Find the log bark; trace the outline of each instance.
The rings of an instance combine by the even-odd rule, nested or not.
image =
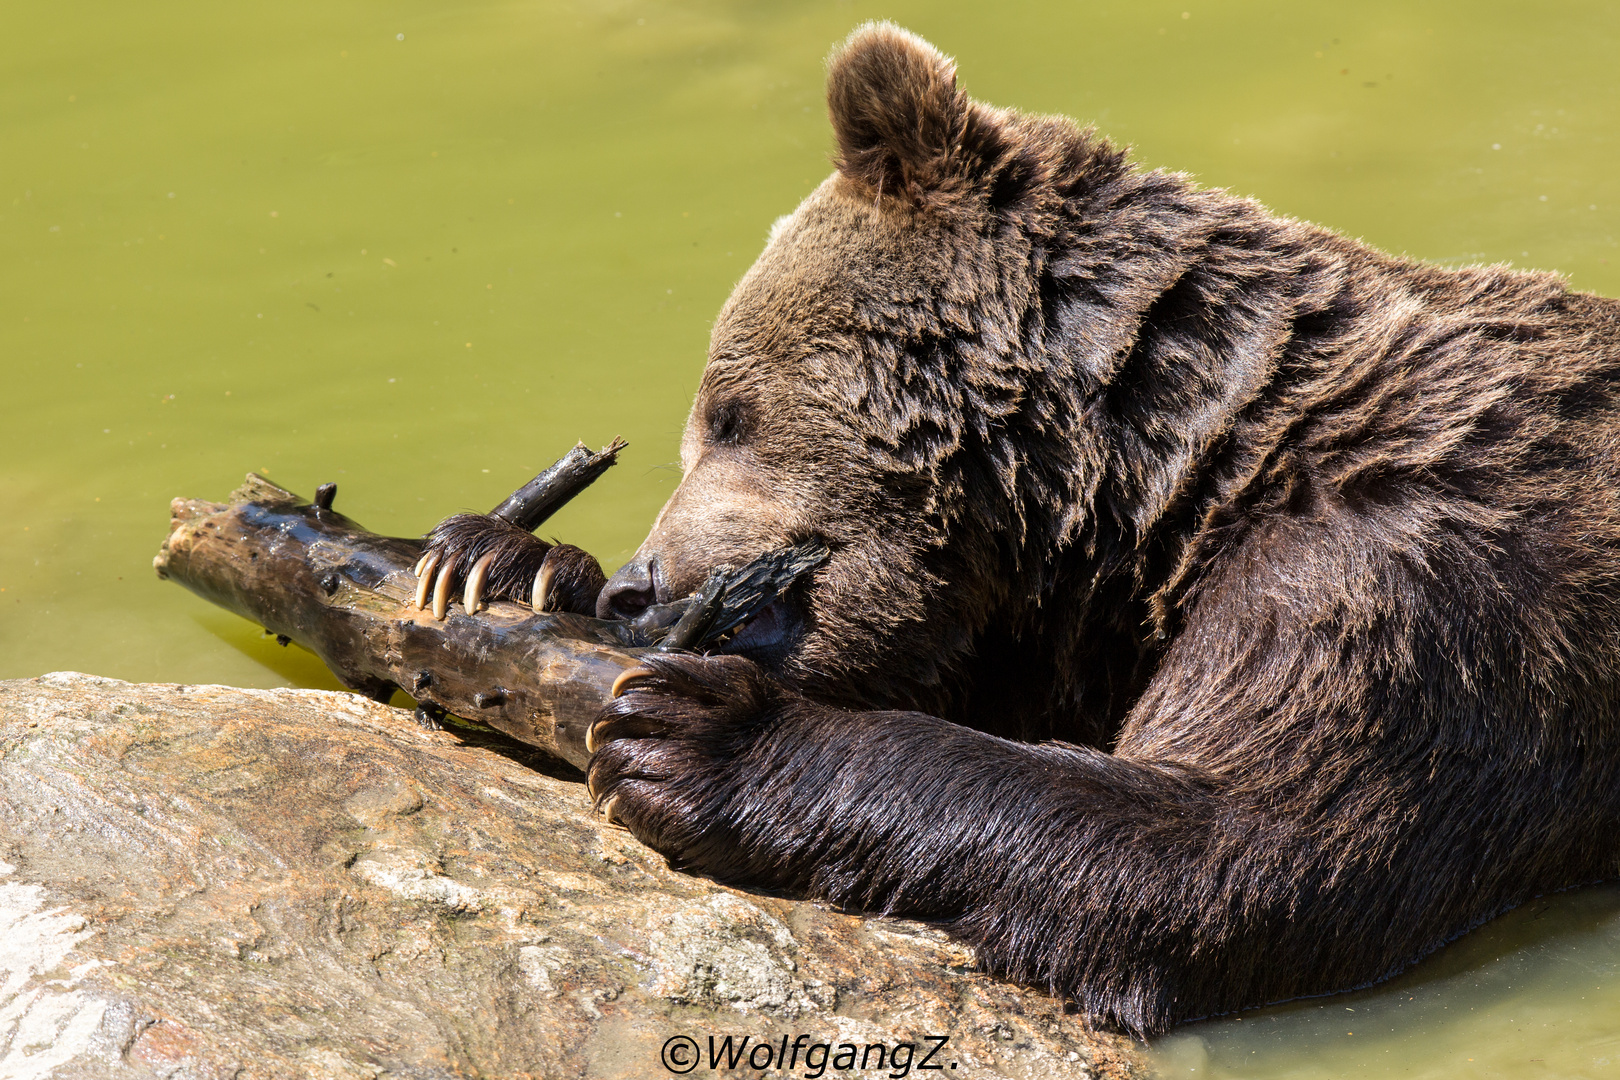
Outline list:
[[[383,702],[399,687],[424,704],[428,719],[441,710],[497,730],[583,768],[588,758],[584,733],[608,699],[613,680],[648,650],[625,645],[618,625],[569,614],[537,614],[525,605],[493,601],[472,618],[456,603],[442,622],[412,605],[422,541],[378,536],[331,508],[331,490],[324,487],[313,504],[254,473],[223,503],[177,498],[171,505],[171,530],[153,564],[158,575],[259,624],[282,639],[312,650],[349,688]]]

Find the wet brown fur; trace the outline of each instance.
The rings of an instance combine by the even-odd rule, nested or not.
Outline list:
[[[635,562],[663,600],[691,591],[712,566],[817,535],[834,549],[805,601],[803,631],[773,678],[745,657],[671,659],[622,698],[599,732],[592,788],[632,830],[679,864],[726,880],[941,921],[999,974],[1073,997],[1090,1017],[1146,1033],[1187,1018],[1375,981],[1533,894],[1616,875],[1620,855],[1620,426],[1620,302],[1572,292],[1559,277],[1492,266],[1446,270],[1390,255],[1173,174],[1140,171],[1089,129],[974,103],[956,89],[953,64],[907,33],[880,23],[861,28],[831,60],[828,91],[840,168],[782,225],[722,312],[682,453],[687,473]]]

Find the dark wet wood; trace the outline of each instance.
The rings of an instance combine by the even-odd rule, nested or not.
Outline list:
[[[538,475],[492,510],[490,516],[497,517],[527,531],[533,531],[559,509],[596,480],[617,461],[617,455],[629,445],[623,438],[617,438],[600,452],[591,452],[584,443],[579,443],[552,466]]]
[[[470,618],[456,600],[442,623],[412,605],[421,541],[375,535],[326,505],[313,504],[253,473],[225,504],[176,498],[171,507],[171,530],[153,564],[159,575],[312,651],[350,688],[384,702],[398,686],[426,705],[486,725],[583,768],[586,762],[585,731],[605,703],[614,679],[648,650],[624,646],[620,626],[570,614],[537,614],[526,606],[495,600]]]

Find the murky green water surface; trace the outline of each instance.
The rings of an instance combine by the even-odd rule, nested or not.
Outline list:
[[[821,64],[829,45],[866,17],[900,20],[961,58],[963,85],[990,102],[1092,119],[1150,163],[1177,168],[1391,249],[1445,262],[1498,261],[1563,270],[1580,288],[1620,295],[1620,14],[1612,5],[1135,3],[601,3],[287,2],[244,6],[180,0],[148,5],[74,2],[8,8],[0,18],[0,496],[0,678],[70,668],[133,679],[336,686],[316,661],[151,575],[171,496],[221,497],[252,468],[304,494],[332,479],[344,511],[375,530],[414,535],[456,508],[486,509],[576,440],[631,439],[625,462],[547,529],[617,564],[632,551],[676,479],[676,444],[713,315],[767,232],[829,169]],[[1604,1076],[1620,1074],[1620,892],[1598,888],[1549,899],[1485,928],[1390,986],[1186,1029],[1158,1049],[1169,1076]]]

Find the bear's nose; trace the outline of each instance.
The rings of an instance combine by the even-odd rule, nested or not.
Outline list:
[[[605,620],[633,618],[657,601],[657,566],[655,558],[638,556],[620,567],[598,594],[597,617]]]

